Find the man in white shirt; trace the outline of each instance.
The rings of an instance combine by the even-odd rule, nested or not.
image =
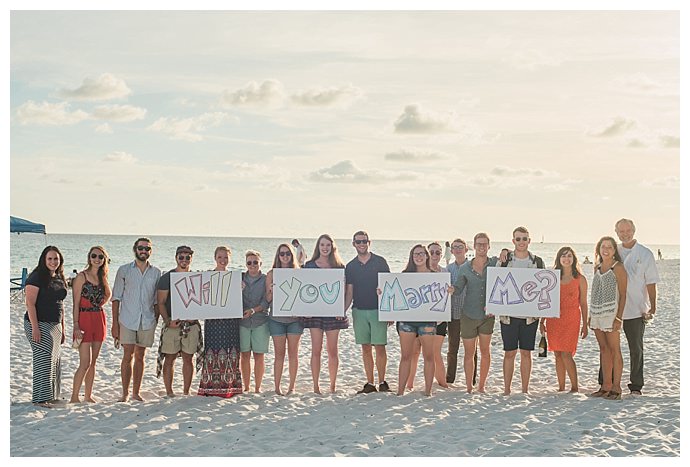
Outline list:
[[[635,227],[633,220],[622,218],[615,225],[616,234],[622,243],[618,249],[628,275],[626,300],[623,317],[623,328],[628,342],[630,355],[630,381],[628,385],[631,394],[640,395],[644,382],[643,338],[646,324],[656,313],[656,285],[659,281],[659,277],[652,251],[638,242],[634,239]]]
[[[295,250],[296,256],[297,261],[301,268],[302,266],[303,268],[305,261],[306,263],[306,254],[303,247],[298,240],[299,239],[293,239],[292,242],[291,242]]]

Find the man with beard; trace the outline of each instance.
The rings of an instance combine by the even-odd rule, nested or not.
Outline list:
[[[142,401],[140,390],[144,368],[144,359],[146,348],[153,345],[158,316],[154,310],[157,283],[161,275],[161,270],[149,263],[149,258],[152,253],[152,243],[150,239],[143,237],[136,240],[133,249],[135,260],[131,263],[122,266],[118,269],[115,279],[112,298],[112,312],[113,316],[111,334],[117,346],[122,343],[124,352],[121,364],[122,396],[118,401],[125,402],[129,399],[129,387],[132,380],[132,399]]]

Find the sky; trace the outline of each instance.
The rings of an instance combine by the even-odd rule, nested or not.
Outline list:
[[[50,233],[288,237],[316,237],[325,231],[341,239],[362,228],[378,239],[413,239],[469,237],[484,230],[496,241],[509,241],[514,226],[526,225],[533,239],[557,242],[591,243],[613,233],[614,222],[623,216],[635,220],[639,240],[655,244],[680,244],[680,12],[665,11],[11,11],[10,17],[9,213],[46,224]]]

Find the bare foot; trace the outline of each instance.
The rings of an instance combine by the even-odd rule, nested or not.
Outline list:
[[[78,397],[76,398],[71,398],[68,403],[70,404],[77,403],[81,403],[81,402]],[[87,400],[85,397],[85,401]]]
[[[129,396],[128,394],[124,394],[122,397],[117,400],[117,402],[127,402],[129,400]]]
[[[54,408],[54,405],[49,402],[43,402],[39,403],[33,403],[34,406],[42,407],[47,408]]]
[[[397,392],[396,394],[397,396],[401,396],[405,394],[402,392]]]
[[[290,395],[294,393],[295,389],[294,387],[290,387],[288,390],[287,394],[285,395]]]
[[[99,402],[99,399],[95,398],[92,396],[85,396],[84,399],[85,402],[91,403],[95,403]]]
[[[559,387],[558,390],[558,392],[563,392],[565,391],[565,387]]]
[[[276,395],[280,395],[282,396],[283,394],[280,389],[281,388],[277,388],[275,389],[275,393]]]
[[[426,397],[430,397],[432,394],[430,390],[429,392],[425,392],[424,394]]]
[[[176,394],[173,392],[169,393],[166,393],[166,396],[164,396],[168,398],[172,398],[176,397]]]
[[[249,387],[247,387],[243,389],[244,394],[245,393],[248,393],[249,391]]]
[[[479,393],[485,394],[486,392],[485,388],[481,387],[478,390]]]
[[[510,390],[504,390],[503,396],[504,394],[504,396],[508,396],[512,393],[511,392]],[[482,391],[480,390],[480,392],[484,392]]]
[[[138,394],[132,394],[132,399],[135,400],[143,402],[145,400]]]
[[[258,387],[256,388],[255,389],[255,393],[261,393],[261,389]]]
[[[319,387],[314,387],[314,393],[317,394],[322,394]]]
[[[573,393],[579,393],[579,389],[578,387],[574,387],[568,392]]]
[[[450,386],[449,387],[448,383],[439,383],[439,385],[440,387],[448,389]]]

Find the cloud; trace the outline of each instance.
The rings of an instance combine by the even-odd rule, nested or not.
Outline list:
[[[559,181],[556,183],[548,183],[550,180],[559,178],[559,173],[537,168],[513,168],[505,166],[496,166],[484,175],[479,174],[466,179],[462,178],[464,184],[468,184],[469,186],[510,188],[519,187],[531,187],[537,189],[541,189],[546,186],[550,186],[549,191],[555,191],[554,186],[565,182]]]
[[[591,130],[588,134],[593,137],[610,137],[619,136],[624,134],[637,126],[637,123],[633,120],[618,116],[613,119],[614,120],[598,130]]]
[[[538,178],[557,177],[558,173],[542,169],[524,168],[513,168],[505,166],[495,166],[490,172],[491,175],[499,177],[511,178],[516,177],[527,177]]]
[[[351,160],[343,160],[331,166],[320,169],[309,174],[308,179],[315,182],[359,183],[372,182],[378,183],[389,181],[413,181],[419,179],[418,175],[412,172],[403,172],[381,171],[374,169],[361,169],[354,164]]]
[[[197,184],[199,185],[195,185],[192,189],[192,191],[204,193],[213,193],[218,192],[218,190],[212,188],[205,184]]]
[[[105,156],[102,160],[105,162],[128,163],[133,163],[138,160],[132,155],[128,153],[121,151],[115,151]]]
[[[237,122],[236,118],[222,112],[215,112],[213,113],[207,113],[194,117],[182,119],[164,117],[160,118],[147,128],[149,130],[163,133],[167,135],[172,139],[195,142],[204,140],[202,133],[209,127],[216,127],[226,122],[230,121]]]
[[[614,87],[632,92],[654,94],[656,95],[661,93],[662,85],[650,79],[647,75],[640,73],[636,73],[630,75],[617,77],[613,81]]]
[[[506,61],[518,69],[530,71],[534,71],[542,68],[559,66],[563,60],[557,57],[548,55],[542,51],[534,49],[524,49],[516,52]]]
[[[233,171],[245,174],[257,173],[264,174],[269,171],[269,167],[263,164],[255,164],[244,162],[225,162],[225,165],[229,166]]]
[[[126,122],[143,119],[147,113],[146,109],[129,105],[102,105],[94,108],[92,115],[94,119],[118,122]]]
[[[680,178],[677,176],[669,176],[665,177],[659,178],[652,180],[646,180],[646,179],[641,182],[641,186],[646,187],[651,187],[670,188],[675,189],[680,188]]]
[[[111,127],[108,123],[104,123],[97,125],[95,128],[95,132],[101,134],[112,134],[113,132],[112,128]]]
[[[662,134],[658,136],[658,140],[660,145],[665,148],[680,148],[680,138],[678,136]]]
[[[38,103],[31,100],[18,107],[17,114],[17,118],[22,125],[31,124],[60,126],[76,124],[89,118],[89,114],[81,110],[69,111],[69,104],[65,102],[55,103],[44,102]]]
[[[81,86],[73,90],[65,89],[59,92],[60,96],[67,99],[82,101],[97,101],[114,99],[126,97],[131,91],[123,80],[109,73],[105,73],[96,79],[89,78],[85,78]]]
[[[417,104],[411,104],[406,106],[403,112],[394,123],[395,133],[420,134],[430,134],[456,131],[453,125],[454,114],[441,115],[430,112],[422,112]]]
[[[347,107],[360,97],[363,93],[361,89],[348,84],[347,86],[311,89],[293,94],[290,100],[297,105],[315,107]]]
[[[285,94],[282,83],[276,80],[268,79],[259,84],[255,81],[251,81],[242,88],[234,91],[227,90],[222,93],[221,98],[221,105],[226,107],[235,106],[273,106],[282,104],[285,98]]]
[[[415,149],[410,150],[404,149],[403,149],[385,154],[384,159],[390,161],[402,162],[419,163],[431,162],[449,158],[446,154],[434,152],[417,150]]]

